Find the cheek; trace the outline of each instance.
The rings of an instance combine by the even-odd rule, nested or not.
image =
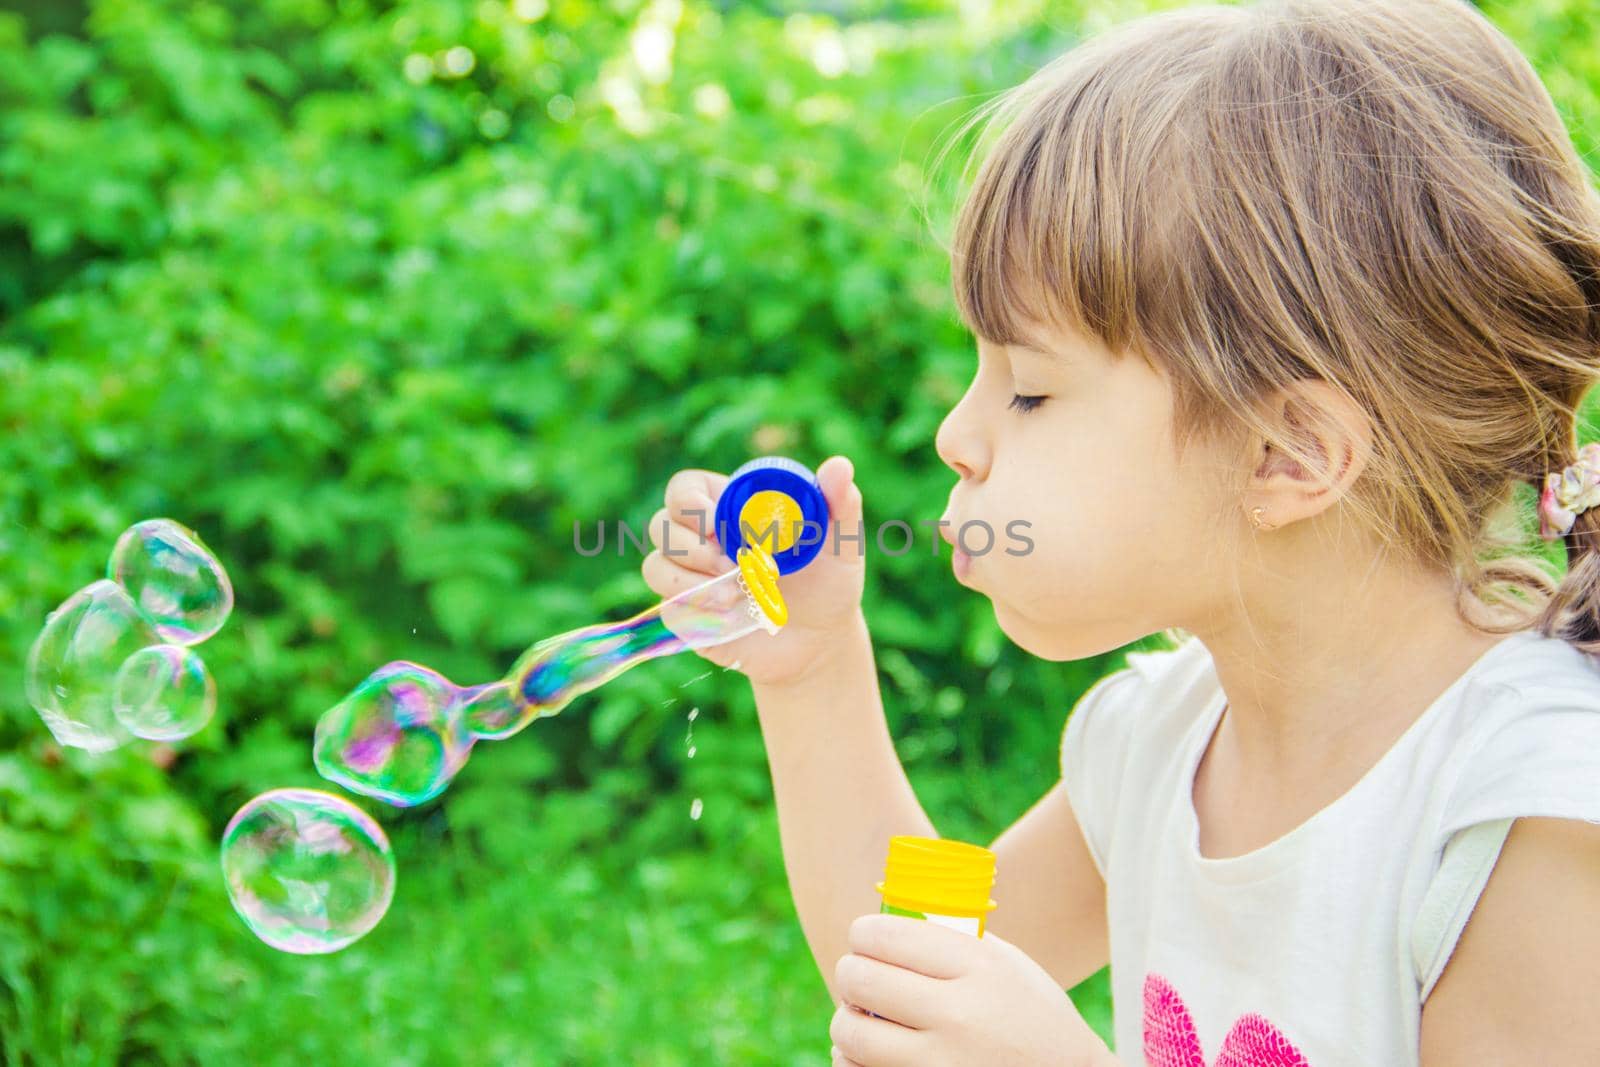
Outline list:
[[[1005,597],[1018,613],[1042,621],[1055,621],[1097,611],[1097,607],[1117,599],[1141,564],[1140,546],[1129,539],[1111,507],[1073,501],[1074,506],[1050,516],[1023,533],[1033,544],[1007,542],[1024,555],[1000,555],[1005,569]]]
[[[1150,586],[1171,583],[1188,555],[1193,523],[1180,513],[1194,506],[1181,487],[1173,485],[1171,467],[1158,467],[1139,452],[1120,446],[1108,436],[1091,441],[1063,442],[1053,451],[1059,461],[1030,483],[1017,485],[1009,497],[1017,503],[995,525],[996,545],[983,562],[987,589],[1013,613],[1042,622],[1109,614],[1117,603],[1147,599],[1158,591]],[[1005,522],[1014,518],[1028,521],[1009,534]]]
[[[1122,568],[1109,565],[1111,555],[1118,550],[1118,532],[1102,496],[1071,493],[1056,479],[1051,492],[1016,495],[986,516],[984,526],[973,525],[959,541],[974,557],[974,570],[980,589],[996,601],[996,608],[1041,620],[1058,617],[1086,597],[1098,598],[1100,585]]]

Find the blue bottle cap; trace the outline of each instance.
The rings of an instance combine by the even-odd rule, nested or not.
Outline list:
[[[716,503],[714,529],[725,554],[736,561],[738,550],[751,540],[762,540],[783,575],[798,571],[814,559],[822,548],[828,528],[828,507],[814,473],[802,464],[783,456],[765,456],[750,460],[731,473],[729,481]]]

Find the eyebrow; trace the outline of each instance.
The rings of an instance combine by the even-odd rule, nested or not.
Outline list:
[[[1010,347],[1016,350],[1025,353],[1047,362],[1053,363],[1066,361],[1070,358],[1066,350],[1048,350],[1038,345],[1018,342]]]

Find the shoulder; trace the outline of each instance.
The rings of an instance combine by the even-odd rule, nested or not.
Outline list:
[[[1193,714],[1196,699],[1204,690],[1203,682],[1211,668],[1211,654],[1198,639],[1190,634],[1169,648],[1143,649],[1127,652],[1124,666],[1101,677],[1075,702],[1063,730],[1061,751],[1063,772],[1070,774],[1071,764],[1083,762],[1085,752],[1096,761],[1123,756],[1135,735],[1162,730]]]
[[[1565,1063],[1595,1062],[1600,1045],[1600,1020],[1592,1010],[1592,991],[1600,975],[1600,873],[1600,825],[1582,820],[1534,817],[1516,819],[1451,957],[1423,1009],[1421,1035],[1422,1067],[1464,1067],[1469,1064],[1512,1062]]]
[[[1442,840],[1460,829],[1489,820],[1527,816],[1573,817],[1600,821],[1600,662],[1559,639],[1530,635],[1478,679],[1477,698],[1464,711],[1460,737],[1452,750],[1438,835]]]
[[[1187,715],[1192,718],[1196,695],[1205,691],[1202,683],[1210,664],[1210,653],[1191,635],[1169,648],[1135,650],[1126,654],[1126,665],[1100,678],[1079,699],[1070,712],[1063,733],[1060,753],[1062,782],[1092,858],[1103,878],[1108,877],[1113,822],[1127,809],[1122,804],[1125,782],[1142,780],[1151,773],[1143,754],[1172,750],[1172,745],[1159,743],[1162,736]]]

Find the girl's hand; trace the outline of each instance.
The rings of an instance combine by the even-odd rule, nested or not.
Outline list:
[[[867,914],[853,921],[850,931],[851,952],[837,961],[834,986],[844,1003],[836,1011],[830,1029],[836,1067],[1108,1067],[1117,1062],[1047,972],[1013,945],[988,932],[981,939],[923,920],[885,914]]]
[[[861,607],[865,568],[861,494],[853,482],[853,464],[842,455],[827,459],[816,471],[831,517],[817,556],[803,568],[778,580],[788,611],[788,621],[776,635],[759,631],[725,644],[693,650],[703,658],[724,668],[735,664],[754,683],[783,684],[801,677],[814,664],[823,662],[835,645],[860,633],[852,624]],[[715,504],[729,480],[726,474],[696,469],[678,470],[667,482],[664,507],[651,516],[648,533],[655,548],[641,563],[642,574],[652,591],[666,599],[737,568],[716,539]]]

